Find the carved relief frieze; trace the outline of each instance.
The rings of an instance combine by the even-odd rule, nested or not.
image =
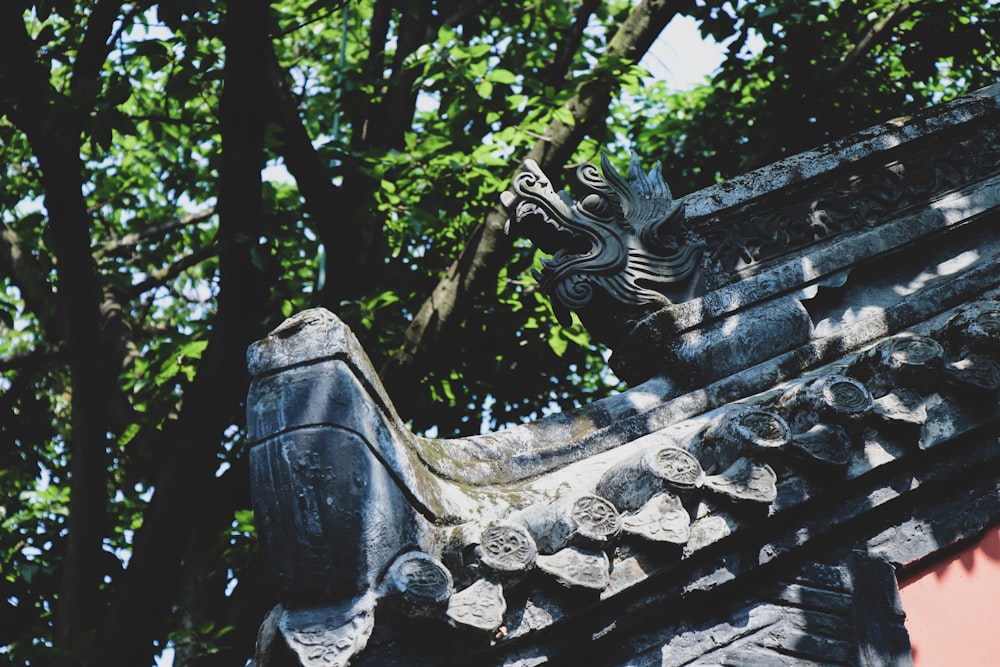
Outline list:
[[[758,212],[752,203],[704,221],[691,222],[693,227],[706,244],[704,259],[707,289],[714,289],[739,279],[738,270],[771,260],[848,231],[879,225],[892,219],[894,215],[916,205],[923,205],[957,187],[975,182],[995,172],[1000,159],[1000,131],[991,123],[971,130],[963,136],[952,138],[945,148],[936,142],[896,160],[863,170],[856,169],[832,185],[828,182],[803,186],[799,193],[790,193],[787,204]]]
[[[529,160],[502,200],[511,216],[507,229],[517,228],[553,257],[545,260],[538,279],[558,312],[584,309],[599,292],[624,308],[643,308],[684,298],[740,280],[740,270],[775,259],[846,232],[884,224],[911,207],[924,205],[956,188],[973,183],[994,173],[1000,160],[1000,132],[992,123],[964,129],[964,134],[911,148],[890,162],[858,164],[836,181],[807,182],[785,196],[788,203],[775,207],[771,201],[763,211],[754,200],[703,219],[685,220],[683,200],[673,200],[657,165],[646,175],[633,154],[627,177],[620,176],[602,154],[603,177],[590,163],[581,167],[576,177],[588,193],[574,203],[565,192],[556,192],[550,180]],[[938,142],[949,141],[944,149]]]

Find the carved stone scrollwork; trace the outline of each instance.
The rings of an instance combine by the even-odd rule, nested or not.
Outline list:
[[[683,224],[683,204],[674,200],[661,175],[659,162],[647,175],[639,166],[637,157],[633,154],[627,176],[622,177],[602,154],[603,178],[593,165],[585,164],[578,170],[577,179],[590,192],[575,204],[554,190],[550,182],[533,161],[529,160],[511,185],[515,194],[505,193],[501,201],[511,214],[508,224],[525,225],[527,234],[544,250],[553,253],[538,276],[541,286],[552,298],[557,311],[580,310],[589,304],[598,291],[625,307],[642,307],[666,302],[675,289],[690,282],[699,266],[702,244],[688,236]]]
[[[678,492],[685,492],[700,486],[704,473],[698,459],[690,453],[678,447],[667,445],[644,451],[610,468],[600,479],[596,488],[598,494],[609,499],[615,506],[623,511],[634,511],[641,507],[655,495],[668,489]]]
[[[704,474],[699,460],[685,450],[675,447],[662,447],[654,451],[650,459],[651,469],[668,487],[680,492],[696,488],[701,484]]]
[[[695,448],[699,458],[710,472],[716,472],[728,468],[738,459],[745,456],[760,458],[769,456],[774,452],[785,448],[791,440],[791,429],[782,417],[775,413],[769,411],[738,406],[725,413],[706,429],[701,441]]]
[[[398,593],[407,604],[407,611],[416,614],[423,613],[427,610],[436,608],[446,601],[452,593],[453,581],[450,573],[446,567],[436,559],[422,552],[412,551],[399,556],[390,567],[386,577],[388,591]]]
[[[885,365],[896,372],[914,367],[933,367],[939,365],[944,353],[943,349],[939,343],[932,338],[910,334],[894,336],[880,345]]]
[[[616,506],[603,497],[591,494],[564,496],[550,503],[531,506],[518,515],[518,520],[526,526],[542,554],[552,554],[573,543],[590,546],[600,547],[616,537],[621,528],[621,518]]]
[[[778,402],[789,416],[789,423],[794,433],[806,432],[818,423],[831,421],[851,430],[861,425],[863,421],[874,410],[874,398],[869,390],[858,380],[842,375],[832,374],[793,386]]]
[[[621,527],[620,515],[612,503],[601,497],[589,494],[580,497],[573,504],[570,511],[570,518],[577,534],[585,539],[600,543],[606,542],[617,535]]]
[[[498,572],[515,572],[527,570],[534,564],[537,552],[534,540],[527,530],[520,525],[512,524],[495,524],[488,527],[483,531],[477,553],[483,564]]]
[[[879,396],[889,392],[895,387],[902,387],[925,391],[930,389],[939,381],[944,363],[945,349],[933,338],[908,333],[895,336],[883,342],[859,358],[855,365],[857,373],[874,395]]]
[[[832,187],[825,183],[819,191],[807,188],[787,196],[788,205],[757,211],[752,203],[741,210],[729,212],[724,220],[713,221],[712,228],[702,233],[711,252],[706,259],[708,267],[706,278],[710,290],[737,279],[737,271],[750,265],[765,262],[843,233],[875,225],[893,218],[892,213],[974,179],[977,174],[992,173],[1000,152],[1000,131],[990,124],[977,129],[970,140],[958,142],[944,156],[937,146],[910,155],[902,160],[888,163],[881,169],[848,176]],[[917,173],[925,174],[925,178],[912,178]]]
[[[864,385],[854,379],[842,376],[831,376],[821,381],[818,385],[818,394],[821,399],[819,403],[820,409],[838,417],[849,419],[861,418],[871,412],[874,404],[874,400],[871,394]]]
[[[747,442],[754,448],[765,451],[782,447],[789,442],[790,434],[790,429],[781,417],[773,413],[761,410],[750,410],[741,414],[730,422],[734,433]]]

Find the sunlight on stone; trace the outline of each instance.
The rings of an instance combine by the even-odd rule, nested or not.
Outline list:
[[[970,250],[960,254],[953,258],[938,265],[937,271],[940,276],[952,275],[971,266],[980,259],[980,253],[975,250]]]
[[[905,286],[900,285],[894,288],[895,292],[901,296],[909,296],[921,290],[934,279],[955,274],[975,264],[981,257],[979,251],[969,250],[958,255],[938,265],[934,273],[924,271]]]
[[[844,327],[851,326],[865,320],[869,320],[881,328],[885,328],[885,308],[872,305],[855,308],[848,308],[839,318],[833,317],[824,318],[815,326],[815,337],[823,337],[829,335]]]
[[[722,326],[722,334],[725,336],[729,336],[734,335],[739,328],[741,318],[738,314],[725,319]]]

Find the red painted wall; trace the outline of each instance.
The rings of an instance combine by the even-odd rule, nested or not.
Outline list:
[[[915,667],[997,667],[1000,663],[1000,526],[994,526],[973,542],[947,557],[904,577],[900,585],[900,594],[912,647]]]

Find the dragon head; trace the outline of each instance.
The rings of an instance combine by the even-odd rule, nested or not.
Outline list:
[[[509,232],[514,225],[523,226],[526,235],[544,251],[551,254],[537,277],[544,291],[549,294],[558,315],[584,309],[599,292],[629,310],[643,310],[667,303],[668,297],[691,280],[699,265],[703,245],[689,239],[684,224],[683,203],[674,200],[662,177],[659,162],[647,174],[640,169],[638,157],[632,154],[627,176],[620,175],[602,153],[601,164],[603,175],[591,164],[584,164],[577,171],[577,178],[588,193],[575,203],[565,192],[556,192],[549,180],[534,161],[528,160],[513,182],[511,190],[502,194],[502,202],[511,216],[505,229]]]

